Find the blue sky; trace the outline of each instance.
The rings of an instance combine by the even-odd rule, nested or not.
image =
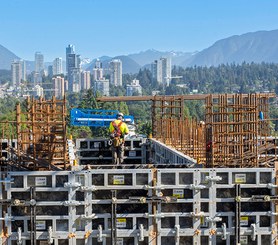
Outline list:
[[[65,49],[68,44],[75,44],[76,52],[84,58],[96,58],[103,55],[114,56],[135,53],[149,49],[155,49],[161,51],[183,51],[188,52],[199,51],[208,47],[218,40],[231,36],[262,30],[271,30],[278,29],[278,0],[234,0],[230,1],[220,0],[0,0],[0,44],[7,48],[23,59],[34,60],[34,54],[37,50],[43,53],[46,61],[51,61],[57,57],[65,57]]]

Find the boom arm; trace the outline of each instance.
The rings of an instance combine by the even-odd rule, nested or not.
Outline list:
[[[100,127],[109,127],[111,121],[115,120],[117,115],[120,112],[116,110],[89,109],[73,108],[70,113],[70,124],[73,126],[79,126]],[[125,115],[123,121],[129,124],[134,124],[134,117],[129,115]]]

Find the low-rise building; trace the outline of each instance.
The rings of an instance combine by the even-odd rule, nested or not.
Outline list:
[[[126,94],[127,96],[131,96],[134,95],[135,92],[137,95],[142,95],[142,88],[139,82],[139,80],[134,79],[131,84],[127,85],[126,90]]]

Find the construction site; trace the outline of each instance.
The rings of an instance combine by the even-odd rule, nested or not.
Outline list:
[[[97,98],[102,102],[125,101],[151,101],[152,134],[149,138],[135,134],[125,137],[125,155],[124,164],[112,165],[111,143],[109,138],[79,138],[74,140],[67,134],[68,116],[65,99],[27,99],[24,105],[20,104],[16,105],[16,115],[13,121],[1,122],[0,145],[0,244],[11,245],[96,245],[237,245],[241,244],[256,245],[278,244],[277,230],[278,214],[278,172],[277,149],[278,143],[273,126],[275,118],[270,118],[270,101],[276,100],[276,95],[271,93],[254,93],[250,94],[214,94],[158,96],[106,97]],[[203,101],[205,110],[204,121],[186,117],[184,113],[185,102],[191,100]],[[75,110],[71,120],[83,126],[97,125],[102,117],[96,118],[87,112],[79,115]]]

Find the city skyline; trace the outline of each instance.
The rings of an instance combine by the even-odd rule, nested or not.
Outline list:
[[[144,0],[126,1],[118,1],[108,0],[104,1],[88,0],[77,1],[73,0],[45,1],[28,0],[24,1],[16,0],[3,0],[1,4],[1,14],[0,18],[1,34],[0,44],[7,48],[21,58],[27,60],[34,60],[34,54],[38,51],[45,55],[45,61],[50,62],[61,56],[65,61],[65,49],[67,45],[72,44],[76,46],[76,52],[84,58],[95,58],[106,55],[111,56],[131,54],[150,49],[162,51],[178,51],[189,52],[200,51],[208,47],[218,40],[232,36],[262,30],[271,30],[278,29],[278,16],[276,12],[278,2],[274,0],[265,2],[257,0],[251,2],[237,0],[230,2],[217,0],[209,1],[184,1],[178,0],[157,2]]]

